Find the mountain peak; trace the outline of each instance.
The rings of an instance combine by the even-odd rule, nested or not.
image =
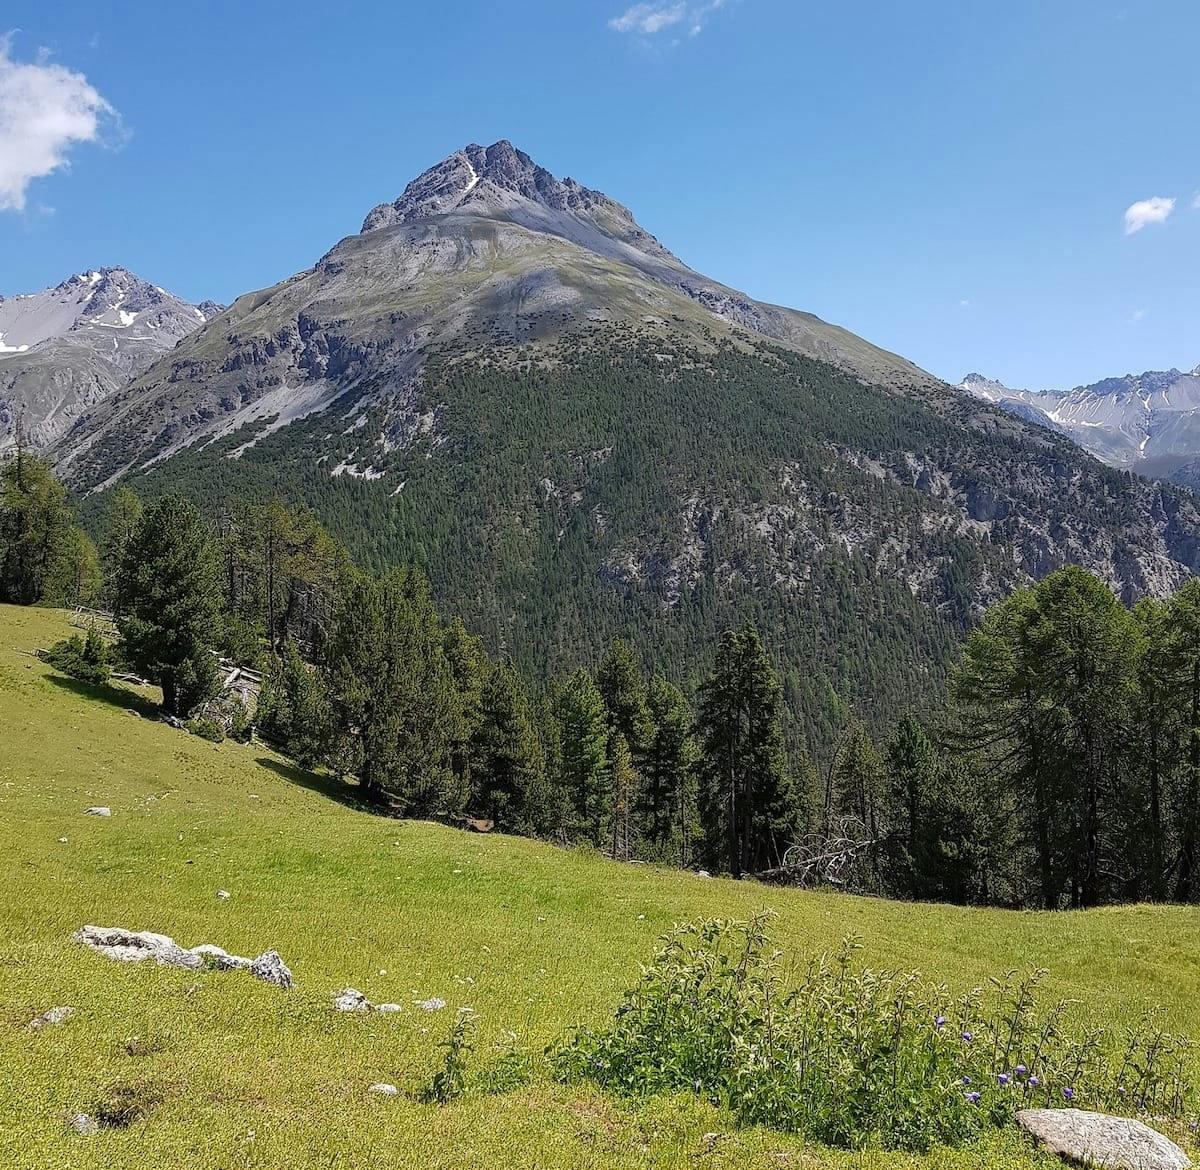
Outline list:
[[[655,238],[638,226],[627,208],[600,191],[588,188],[570,177],[560,179],[504,138],[487,147],[472,142],[414,178],[395,201],[378,205],[366,216],[361,231],[366,233],[424,219],[453,213],[514,220],[533,227],[555,229],[554,217],[583,220],[610,237],[619,239],[647,253],[674,260]],[[573,237],[577,224],[563,233]]]

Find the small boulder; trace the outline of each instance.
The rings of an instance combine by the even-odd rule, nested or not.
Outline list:
[[[59,1006],[48,1010],[31,1021],[28,1027],[32,1030],[39,1030],[48,1026],[58,1025],[64,1022],[74,1014],[74,1008],[70,1006]]]
[[[277,951],[269,950],[252,961],[249,970],[254,977],[273,984],[286,990],[293,987],[293,975],[283,962]]]
[[[386,1096],[395,1096],[399,1095],[399,1090],[395,1085],[387,1083],[375,1083],[368,1087],[368,1092]]]
[[[369,1012],[372,1006],[364,994],[356,989],[352,988],[346,988],[334,997],[333,1006],[338,1012]]]
[[[375,1006],[375,1011],[383,1013],[395,1013],[403,1010],[401,1005],[396,1003],[383,1003]]]
[[[248,970],[252,964],[252,959],[227,953],[224,949],[213,944],[202,944],[190,949],[191,953],[202,957],[207,965],[218,970]]]
[[[1191,1165],[1189,1158],[1174,1142],[1139,1121],[1086,1111],[1065,1109],[1028,1109],[1017,1112],[1017,1124],[1047,1151],[1072,1164],[1104,1170],[1187,1170]]]
[[[75,933],[75,939],[114,960],[124,962],[138,962],[152,959],[159,964],[195,970],[206,965],[203,957],[182,948],[169,937],[148,931],[135,932],[119,928],[108,928],[87,925]]]
[[[435,1012],[446,1008],[446,1001],[438,997],[432,997],[426,1000],[416,1001],[416,1006],[422,1010],[428,1012]]]
[[[227,900],[232,896],[229,892],[225,890],[217,890],[216,897],[220,900]]]
[[[87,1113],[76,1113],[70,1117],[70,1124],[75,1131],[81,1134],[89,1136],[96,1135],[99,1131],[99,1125],[97,1121]]]
[[[85,814],[88,815],[106,818],[112,816],[111,808],[104,806],[92,806],[85,809]]]

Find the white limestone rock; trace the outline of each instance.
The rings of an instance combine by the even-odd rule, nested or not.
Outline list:
[[[1106,1170],[1187,1170],[1191,1165],[1190,1159],[1173,1141],[1139,1121],[1075,1109],[1028,1109],[1017,1112],[1017,1124],[1047,1151],[1074,1165]]]

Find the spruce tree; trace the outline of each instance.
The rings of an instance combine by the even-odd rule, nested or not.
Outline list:
[[[454,683],[444,652],[442,629],[423,574],[402,568],[380,579],[359,575],[346,587],[322,666],[335,728],[341,739],[346,766],[356,771],[366,795],[375,800],[388,800],[400,813],[415,814],[455,811],[463,798],[453,781],[453,749],[460,736],[461,715]]]
[[[519,831],[533,826],[538,817],[533,805],[541,786],[545,768],[545,756],[524,687],[509,663],[501,662],[492,667],[481,688],[478,724],[471,743],[474,785],[473,805],[493,820],[499,829]]]
[[[556,724],[558,783],[565,799],[569,821],[567,829],[569,835],[602,847],[605,843],[611,808],[611,794],[608,771],[606,708],[590,673],[581,667],[559,690],[552,705]]]
[[[698,725],[705,845],[710,864],[740,876],[778,866],[801,828],[801,807],[785,762],[780,716],[780,688],[757,633],[751,626],[738,631],[727,631],[720,639],[714,671],[701,689]]]
[[[0,602],[27,605],[43,600],[52,571],[70,531],[70,516],[67,508],[65,488],[54,476],[48,463],[29,454],[19,434],[16,452],[0,463]]]
[[[219,685],[217,666],[212,650],[220,635],[220,590],[219,567],[212,538],[197,509],[180,495],[168,495],[146,509],[125,546],[116,583],[115,608],[124,659],[162,688],[165,713],[185,717],[193,708],[216,693]]]
[[[650,679],[647,694],[647,704],[651,730],[641,757],[642,782],[640,811],[637,819],[651,856],[656,860],[672,861],[682,865],[689,864],[694,844],[696,809],[694,774],[696,748],[692,733],[692,714],[681,692],[660,673]]]

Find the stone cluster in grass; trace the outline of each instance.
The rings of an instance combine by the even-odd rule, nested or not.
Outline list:
[[[147,931],[140,932],[117,928],[86,925],[73,935],[76,940],[111,959],[123,962],[140,962],[152,960],[159,964],[187,969],[247,970],[253,977],[286,989],[293,987],[293,975],[276,951],[268,950],[254,959],[230,954],[215,944],[204,944],[188,949],[183,948],[168,936]]]
[[[365,1013],[373,1011],[384,1013],[396,1013],[402,1010],[401,1005],[394,1003],[373,1004],[362,992],[354,988],[345,988],[334,996],[333,1003],[334,1009],[340,1012],[357,1013]]]

